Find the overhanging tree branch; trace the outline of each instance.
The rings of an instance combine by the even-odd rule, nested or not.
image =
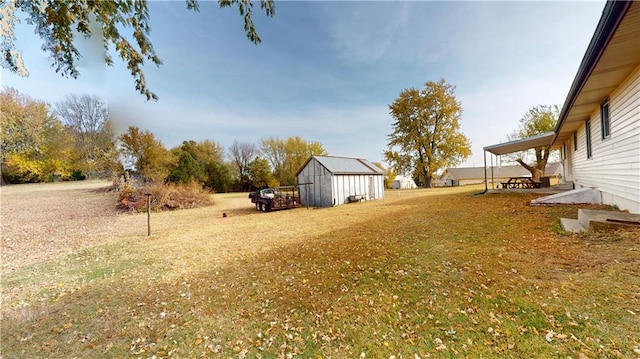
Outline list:
[[[14,26],[20,20],[16,15],[16,10],[25,13],[28,24],[33,25],[36,33],[43,41],[42,50],[47,53],[55,71],[65,77],[77,78],[79,74],[76,65],[81,56],[80,52],[74,44],[77,34],[84,37],[101,36],[103,43],[105,65],[113,66],[113,60],[109,52],[113,48],[125,64],[134,80],[136,90],[148,100],[157,100],[158,96],[148,88],[143,68],[147,62],[160,66],[162,62],[156,53],[149,38],[150,30],[147,0],[116,0],[106,1],[78,0],[3,0],[0,6],[0,47],[2,67],[22,76],[28,76],[28,72],[23,62],[22,53],[15,46]],[[218,0],[219,8],[237,6],[244,21],[244,29],[247,39],[256,45],[262,42],[256,31],[253,19],[253,2],[249,0]],[[269,18],[275,16],[275,4],[273,0],[259,0],[262,9]],[[186,0],[187,10],[199,11],[199,0]],[[99,30],[92,30],[91,24],[96,24]],[[119,29],[123,29],[128,34],[121,34]]]

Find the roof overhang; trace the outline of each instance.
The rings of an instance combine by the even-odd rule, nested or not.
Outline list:
[[[543,134],[508,142],[484,147],[484,151],[492,153],[496,155],[502,155],[515,152],[523,151],[534,148],[539,147],[547,146],[551,145],[553,139],[555,135],[555,132],[549,132]]]
[[[562,109],[555,130],[557,136],[551,141],[555,144],[565,142],[600,106],[610,95],[640,64],[640,2],[634,1],[607,1],[603,13],[578,70]]]

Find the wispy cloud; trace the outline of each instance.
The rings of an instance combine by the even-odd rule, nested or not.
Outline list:
[[[352,65],[375,62],[384,59],[396,57],[399,43],[403,39],[410,17],[411,2],[345,2],[338,5],[334,3],[327,3],[324,7],[328,30],[331,40],[332,49],[338,58],[345,63]]]

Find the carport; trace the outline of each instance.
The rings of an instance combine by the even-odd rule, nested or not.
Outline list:
[[[485,181],[485,189],[484,193],[488,192],[488,183],[487,162],[486,156],[488,151],[491,155],[499,156],[516,152],[528,150],[537,147],[550,146],[556,133],[554,132],[548,132],[546,133],[526,138],[484,147],[483,149]],[[491,163],[490,165],[492,169],[491,177],[493,182],[494,175],[493,172],[493,156],[491,156]]]

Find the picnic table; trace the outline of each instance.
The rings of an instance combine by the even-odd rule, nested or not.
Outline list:
[[[510,188],[516,188],[527,189],[540,188],[541,184],[542,183],[534,181],[531,177],[510,177],[507,182],[501,182],[503,188],[507,189]]]

